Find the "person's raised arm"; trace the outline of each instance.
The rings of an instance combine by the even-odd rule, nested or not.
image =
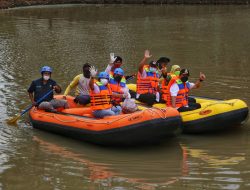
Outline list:
[[[110,53],[110,61],[105,70],[105,72],[109,73],[111,70],[113,66],[116,59],[115,58],[114,53]]]
[[[150,56],[150,51],[149,50],[145,50],[144,55],[144,57],[141,61],[139,65],[139,71],[142,75],[143,71],[143,68],[146,63],[147,60],[151,57],[153,56],[151,54]]]
[[[89,86],[91,90],[94,90],[94,81],[95,77],[94,79],[95,75],[96,77],[97,71],[94,66],[91,66],[89,70],[91,75],[91,79],[89,83]]]
[[[199,88],[201,86],[201,82],[205,80],[207,78],[205,76],[201,71],[200,74],[199,78],[196,82],[194,86],[191,88],[194,89]]]

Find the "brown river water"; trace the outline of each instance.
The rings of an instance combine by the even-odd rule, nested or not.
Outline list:
[[[195,95],[226,99],[240,98],[250,105],[250,65],[250,6],[206,6],[114,5],[62,5],[58,6],[43,6],[13,9],[0,11],[0,168],[0,189],[26,189],[51,189],[55,190],[68,189],[103,189],[122,190],[143,189],[147,190],[162,189],[219,189],[234,190],[250,188],[250,122],[248,121],[240,128],[215,134],[203,135],[178,135],[174,138],[165,140],[164,144],[132,148],[110,148],[97,146],[33,129],[29,124],[27,115],[20,119],[17,126],[8,126],[5,121],[30,104],[27,93],[27,89],[33,79],[40,77],[39,68],[44,65],[52,66],[54,71],[52,76],[64,89],[74,76],[80,73],[83,62],[88,62],[95,65],[99,71],[103,71],[109,60],[109,53],[112,52],[123,57],[124,61],[123,67],[127,74],[135,73],[139,62],[143,55],[145,49],[150,49],[155,60],[161,56],[167,56],[171,58],[171,64],[178,64],[183,67],[189,68],[191,72],[191,81],[197,79],[200,71],[205,72],[207,79],[200,90],[193,91]]]

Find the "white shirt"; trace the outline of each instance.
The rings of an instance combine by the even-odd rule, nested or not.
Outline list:
[[[176,97],[178,93],[179,89],[179,85],[178,87],[177,83],[173,83],[171,87],[170,88],[170,92],[171,96],[175,96]],[[189,81],[190,87],[191,90],[195,85],[194,83],[190,83]],[[185,106],[188,107],[188,106],[189,105]],[[178,108],[180,107],[175,107]]]
[[[81,76],[79,80],[78,87],[80,94],[85,95],[89,95],[90,88],[89,85],[91,79],[89,78],[87,78],[82,75]]]
[[[173,83],[171,87],[170,88],[170,92],[171,96],[177,96],[179,89],[179,85],[178,87],[177,83]],[[193,88],[195,84],[194,83],[190,83],[189,81],[190,87],[191,90]]]

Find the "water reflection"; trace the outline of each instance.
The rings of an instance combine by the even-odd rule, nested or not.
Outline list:
[[[50,138],[38,136],[34,136],[33,140],[45,154],[50,155],[54,158],[58,157],[63,158],[65,164],[64,166],[58,163],[58,167],[61,167],[61,172],[71,176],[83,177],[85,182],[89,181],[94,184],[98,184],[105,187],[117,187],[116,183],[119,183],[123,186],[130,184],[135,187],[139,187],[142,189],[153,189],[175,183],[178,179],[178,177],[174,175],[179,175],[181,166],[182,155],[180,147],[178,144],[172,143],[170,148],[168,144],[163,147],[155,147],[132,150],[104,149],[96,146],[90,147],[73,144],[74,148],[63,142],[64,146],[58,144]],[[52,172],[51,168],[46,168],[48,173]],[[81,146],[81,150],[77,148]],[[54,163],[46,163],[50,165]]]
[[[15,137],[15,135],[13,135],[13,130],[3,126],[4,125],[0,125],[0,175],[1,175],[9,169],[13,167],[13,166],[14,165],[9,162],[11,159],[14,154],[15,156],[16,149],[15,151],[16,147],[14,146],[13,145],[13,137]],[[4,184],[0,177],[0,188],[2,188]]]
[[[10,182],[10,176],[14,176],[17,171],[21,170],[23,175],[18,176],[12,181],[13,187],[22,180],[21,190],[28,186],[34,188],[38,182],[41,189],[48,188],[68,189],[65,187],[71,187],[75,189],[94,189],[99,188],[103,189],[122,188],[130,187],[133,189],[183,189],[184,187],[188,189],[206,188],[225,189],[248,189],[250,168],[247,164],[249,161],[249,157],[245,142],[249,140],[245,130],[222,135],[222,134],[206,136],[183,136],[176,140],[160,146],[144,147],[133,149],[113,149],[86,144],[44,132],[35,130],[34,134],[30,133],[25,141],[29,148],[23,144],[13,156],[8,153],[8,158],[3,165],[2,181],[5,188]],[[31,181],[24,181],[27,177]],[[4,167],[8,165],[8,170]]]
[[[207,80],[201,89],[194,92],[195,95],[208,96],[225,99],[239,98],[250,104],[249,94],[250,52],[250,15],[249,6],[148,6],[134,5],[84,6],[75,5],[65,6],[33,7],[0,11],[0,107],[1,121],[13,115],[30,103],[26,90],[32,80],[40,77],[39,68],[44,65],[49,65],[54,68],[53,77],[64,89],[75,75],[79,74],[83,63],[88,62],[95,64],[100,71],[104,69],[108,62],[110,52],[114,52],[124,58],[124,67],[126,74],[135,73],[136,69],[145,49],[150,49],[155,59],[161,56],[169,56],[174,64],[178,64],[191,69],[191,81],[196,80],[200,71],[206,72]],[[202,136],[181,136],[179,140],[171,144],[147,149],[127,150],[114,150],[98,148],[45,133],[28,128],[25,122],[21,120],[19,128],[10,128],[11,131],[2,130],[4,125],[0,123],[0,151],[2,158],[0,162],[1,182],[0,188],[7,189],[88,189],[189,189],[249,189],[250,184],[249,177],[250,173],[249,156],[249,130],[234,135]],[[246,126],[250,126],[249,121]]]
[[[203,186],[203,184],[207,184],[207,188],[230,189],[243,189],[249,187],[249,180],[248,175],[250,171],[250,167],[245,167],[249,160],[248,152],[246,149],[245,141],[248,136],[242,135],[247,131],[243,131],[233,132],[233,133],[221,135],[213,137],[209,136],[207,137],[192,137],[188,139],[184,139],[181,143],[181,145],[183,152],[183,165],[186,175],[180,179],[187,183],[189,187],[196,187]],[[191,184],[195,182],[195,185]]]
[[[239,98],[249,102],[248,96],[249,70],[248,63],[250,59],[249,54],[249,39],[246,34],[250,31],[249,12],[249,6],[226,6],[220,7],[212,6],[189,6],[185,7],[179,6],[116,6],[67,6],[43,7],[8,10],[0,14],[1,25],[0,38],[5,39],[1,49],[3,68],[12,79],[6,79],[12,91],[18,91],[9,100],[10,108],[22,99],[21,104],[27,103],[26,89],[32,79],[39,77],[38,69],[45,64],[52,66],[55,70],[53,77],[65,88],[68,83],[79,71],[84,62],[89,62],[94,64],[102,71],[108,62],[108,55],[112,51],[124,57],[124,68],[127,74],[134,73],[146,47],[150,48],[156,60],[159,56],[169,56],[174,64],[178,64],[191,69],[192,79],[196,81],[199,71],[205,71],[208,79],[203,88],[193,93],[206,96],[210,93],[213,97],[224,98]]]

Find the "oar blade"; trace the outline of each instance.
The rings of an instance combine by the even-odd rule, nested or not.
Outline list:
[[[9,125],[13,124],[12,125],[16,124],[17,120],[22,116],[20,114],[18,115],[17,116],[12,118],[8,120],[7,119],[7,124],[11,124]]]

